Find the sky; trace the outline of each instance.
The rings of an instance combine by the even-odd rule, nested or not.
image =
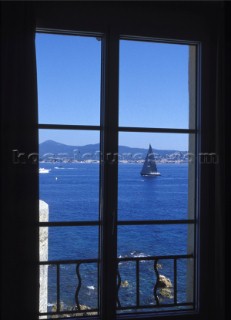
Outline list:
[[[119,126],[136,127],[176,128],[188,129],[189,113],[188,78],[188,67],[189,49],[188,45],[126,40],[120,40],[119,63]],[[36,47],[39,119],[40,124],[59,124],[100,125],[100,90],[101,68],[101,46],[102,42],[94,37],[42,34],[38,33],[36,37]],[[148,148],[150,142],[155,149],[165,149],[188,150],[188,134],[144,133],[119,133],[119,144],[134,147]],[[76,146],[95,143],[99,143],[99,132],[91,131],[47,130],[39,130],[39,143],[51,139],[61,143]]]

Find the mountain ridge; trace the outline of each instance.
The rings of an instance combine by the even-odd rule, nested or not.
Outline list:
[[[83,146],[79,146],[67,145],[63,143],[57,142],[53,140],[47,140],[39,144],[39,154],[40,158],[43,158],[51,156],[55,157],[58,156],[65,156],[69,158],[75,158],[76,156],[80,156],[85,154],[94,155],[99,152],[100,148],[99,147],[99,143],[93,144],[88,144]],[[125,156],[129,157],[129,153],[131,155],[140,154],[141,159],[145,158],[148,150],[148,145],[147,149],[143,148],[139,148],[124,146],[119,146],[119,154]],[[157,155],[164,157],[177,152],[183,155],[187,153],[186,151],[172,150],[161,150],[153,148],[153,152]]]

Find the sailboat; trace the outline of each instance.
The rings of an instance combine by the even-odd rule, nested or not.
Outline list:
[[[159,176],[160,174],[157,170],[157,168],[155,160],[153,151],[151,146],[149,143],[149,149],[146,156],[145,161],[143,165],[143,167],[140,174],[143,176]]]
[[[43,173],[41,174],[45,173],[49,173],[51,170],[52,169],[39,168],[39,173]]]

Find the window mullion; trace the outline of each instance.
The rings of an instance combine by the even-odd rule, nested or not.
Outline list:
[[[100,271],[101,275],[101,299],[100,312],[103,319],[107,319],[114,320],[116,312],[116,298],[117,294],[116,290],[117,254],[117,198],[118,168],[117,158],[118,150],[118,71],[119,49],[119,40],[115,33],[110,30],[106,34],[103,40],[102,48],[103,52],[102,57],[102,61],[101,112],[101,125],[103,129],[101,133],[101,206],[100,210],[102,226],[100,235],[101,239],[101,260],[102,262]]]

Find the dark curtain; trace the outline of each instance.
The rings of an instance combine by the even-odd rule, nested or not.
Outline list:
[[[219,25],[218,29],[217,48],[216,80],[216,94],[217,98],[216,103],[216,149],[217,159],[215,169],[215,187],[216,191],[215,206],[215,227],[214,234],[215,242],[214,251],[215,271],[214,278],[217,288],[214,292],[216,304],[217,317],[220,319],[225,319],[225,298],[226,300],[225,291],[226,286],[225,269],[225,225],[226,201],[226,160],[225,156],[227,147],[226,142],[226,121],[224,93],[225,85],[224,87],[225,79],[225,40],[224,11],[222,11],[220,17]]]
[[[214,199],[210,197],[211,203],[216,206],[209,213],[209,218],[212,222],[213,226],[210,231],[210,236],[209,249],[212,254],[212,258],[209,262],[208,269],[210,278],[208,287],[211,293],[211,300],[213,303],[209,306],[210,316],[216,319],[226,319],[227,315],[226,311],[228,275],[226,272],[227,255],[226,248],[227,239],[226,228],[226,210],[228,195],[227,185],[226,181],[228,174],[227,167],[228,135],[228,130],[227,121],[228,117],[227,108],[225,102],[225,88],[227,68],[226,44],[228,40],[225,30],[225,7],[222,5],[219,11],[217,11],[216,28],[216,32],[214,32],[212,40],[214,48],[214,62],[211,66],[214,70],[214,95],[217,99],[211,103],[210,106],[214,103],[214,128],[212,128],[210,135],[214,140],[214,145],[213,149],[216,154],[214,169],[214,182],[212,186],[214,190]]]
[[[225,254],[226,252],[225,266],[226,292],[228,292],[228,287],[231,282],[230,269],[231,271],[230,254],[231,250],[230,231],[231,222],[230,215],[228,211],[228,204],[231,200],[230,195],[231,197],[231,170],[229,164],[231,161],[231,154],[230,150],[231,142],[230,111],[231,101],[231,92],[230,88],[231,78],[231,58],[230,60],[231,52],[231,39],[230,35],[231,25],[231,18],[230,20],[231,12],[231,3],[225,2],[225,57],[225,73],[224,77],[225,89],[225,97],[224,101],[225,111],[225,136],[225,157],[226,161],[225,182],[225,204],[226,208],[225,223],[225,235],[224,239],[225,243]],[[225,299],[226,305],[225,304],[226,315],[228,316],[229,312],[228,308],[230,301],[230,295],[225,295]]]
[[[37,95],[35,49],[35,17],[33,13],[33,2],[1,2],[1,291],[1,315],[3,320],[21,318],[31,320],[36,318],[38,299],[38,271],[37,267],[38,255],[38,233],[36,225],[38,214],[38,177],[36,173],[38,169],[37,158]]]

